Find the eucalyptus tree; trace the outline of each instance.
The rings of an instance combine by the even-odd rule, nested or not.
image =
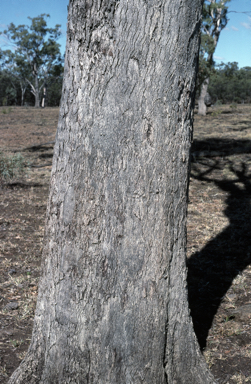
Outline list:
[[[52,66],[59,64],[61,60],[60,47],[56,40],[61,36],[60,25],[58,24],[53,28],[48,28],[46,19],[50,16],[47,14],[42,14],[34,18],[28,17],[30,21],[30,25],[20,25],[16,26],[12,23],[3,32],[9,43],[13,45],[12,49],[2,50],[3,57],[8,65],[11,64],[16,75],[19,74],[19,78],[22,84],[29,84],[31,91],[35,98],[35,107],[39,107],[40,103],[40,95],[41,89],[45,86],[47,78]]]
[[[200,351],[189,313],[186,283],[186,222],[189,156],[192,132],[192,121],[198,54],[201,13],[201,0],[119,0],[96,1],[84,0],[70,0],[64,79],[60,113],[53,162],[45,235],[43,266],[31,345],[22,363],[10,379],[8,383],[115,384],[175,384],[206,384],[214,382]]]
[[[199,88],[200,92],[198,102],[198,114],[202,115],[206,115],[207,108],[205,102],[205,98],[207,94],[208,90],[209,80],[211,72],[213,65],[213,55],[215,51],[220,35],[221,31],[226,27],[228,21],[227,16],[227,3],[231,0],[205,0],[203,7],[203,16],[201,30],[201,38],[200,61],[200,68],[198,80],[199,84]]]

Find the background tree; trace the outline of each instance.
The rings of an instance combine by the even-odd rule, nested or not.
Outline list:
[[[188,173],[195,85],[198,55],[201,9],[201,0],[188,0],[182,3],[178,0],[109,0],[105,1],[71,0],[69,4],[68,26],[64,81],[59,121],[54,154],[46,228],[43,267],[31,345],[23,362],[10,379],[9,384],[32,383],[49,384],[56,383],[163,384],[167,383],[192,384],[214,383],[200,352],[189,313],[186,284],[186,261],[185,256]]]
[[[15,105],[18,101],[20,98],[19,84],[17,80],[9,73],[5,70],[0,70],[0,105]]]
[[[40,92],[42,88],[44,88],[49,74],[53,66],[61,63],[60,45],[56,42],[61,34],[60,29],[60,25],[56,24],[55,28],[48,28],[46,20],[49,16],[48,14],[42,14],[34,18],[28,18],[31,22],[31,26],[23,25],[15,26],[12,22],[8,27],[8,29],[3,32],[8,40],[14,44],[14,50],[2,50],[2,55],[5,61],[6,65],[12,65],[12,70],[22,83],[28,83],[35,98],[35,107],[39,107],[40,103]]]
[[[21,106],[24,105],[24,98],[26,90],[28,85],[27,80],[30,74],[30,70],[29,63],[24,61],[22,57],[16,52],[9,50],[4,51],[0,50],[2,59],[1,64],[2,68],[4,68],[4,72],[10,80],[8,87],[13,89],[16,94],[18,86],[16,84],[17,82],[19,86],[21,91]]]
[[[215,68],[210,77],[209,92],[212,97],[212,101],[215,102],[219,101],[222,103],[251,103],[251,67],[246,67],[239,69],[237,62],[230,62],[226,64],[222,63]]]
[[[227,8],[226,4],[231,0],[205,0],[203,7],[203,17],[201,31],[201,40],[200,59],[198,83],[199,92],[198,105],[198,114],[205,115],[207,109],[205,101],[205,97],[207,96],[210,74],[214,64],[213,59],[213,55],[219,40],[220,34],[227,24],[228,21],[227,16]]]
[[[64,68],[62,64],[60,63],[61,64],[54,65],[49,72],[47,77],[46,84],[46,95],[45,104],[49,106],[59,106],[60,102],[61,96],[63,77]]]
[[[16,79],[4,68],[2,60],[3,56],[1,49],[0,50],[0,105],[3,105],[14,104],[17,102],[18,94],[17,90],[18,88],[18,84]]]

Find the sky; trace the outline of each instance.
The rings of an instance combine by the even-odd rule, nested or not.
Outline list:
[[[228,16],[229,20],[226,28],[221,33],[214,57],[216,64],[237,61],[240,67],[251,66],[251,0],[232,0],[228,3],[229,11]],[[35,17],[43,13],[50,14],[51,17],[48,20],[48,26],[53,27],[57,24],[61,24],[62,36],[58,41],[61,45],[61,51],[64,53],[66,39],[67,7],[69,0],[0,0],[0,31],[3,31],[12,21],[15,25],[24,24],[29,24],[28,16]],[[3,37],[0,36],[0,48],[5,49],[4,44]],[[248,14],[242,13],[236,13],[232,11],[241,12],[249,12]]]
[[[217,64],[224,62],[224,63],[231,62],[238,62],[240,67],[251,66],[251,0],[231,0],[228,4],[228,18],[229,20],[226,27],[222,31],[220,35],[219,41],[214,54],[214,59]],[[241,12],[249,12],[248,14],[242,13],[236,13],[232,11]]]

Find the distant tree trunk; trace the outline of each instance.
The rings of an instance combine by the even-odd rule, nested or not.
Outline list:
[[[24,104],[24,98],[27,86],[22,83],[24,82],[20,81],[21,95],[21,106],[25,105]]]
[[[213,27],[210,34],[210,28],[208,29],[204,26],[203,31],[209,36],[213,39],[213,44],[214,48],[213,52],[208,53],[207,61],[212,68],[213,62],[213,54],[216,48],[217,44],[219,40],[221,30],[226,26],[227,22],[226,14],[227,10],[226,4],[229,0],[224,0],[218,3],[217,4],[217,0],[209,0],[212,7],[210,13],[212,20]],[[200,94],[198,102],[198,114],[205,116],[207,111],[207,106],[205,100],[207,94],[209,83],[209,77],[207,77],[201,85]],[[225,25],[222,24],[222,20],[225,20]]]
[[[43,89],[43,94],[42,98],[41,107],[44,108],[45,107],[46,97],[47,90],[47,86],[45,83]]]
[[[203,82],[200,89],[200,93],[198,101],[198,114],[204,116],[206,115],[207,111],[207,106],[205,100],[208,91],[209,83],[209,77],[207,77]],[[209,63],[213,63],[213,53],[211,54],[209,54],[207,60]],[[217,43],[219,37],[217,37],[217,40],[214,41],[216,47]]]
[[[33,70],[34,84],[35,82],[33,89],[34,92],[33,93],[35,97],[35,108],[39,108],[40,107],[39,92],[39,86],[38,77],[37,66],[35,62],[33,65]]]
[[[24,98],[25,92],[23,92],[23,88],[21,88],[21,106],[25,105],[24,104]]]
[[[205,384],[214,382],[199,349],[188,310],[185,251],[186,243],[186,220],[189,156],[195,79],[198,54],[201,8],[201,0],[188,0],[182,3],[178,0],[109,0],[105,1],[71,0],[69,6],[68,31],[63,92],[54,156],[47,217],[43,267],[31,345],[25,358],[8,383],[73,384],[172,384]]]
[[[209,83],[209,78],[208,78],[206,79],[205,79],[201,86],[201,89],[198,101],[198,114],[201,115],[205,116],[207,111],[207,107],[205,102],[205,98],[207,94]]]

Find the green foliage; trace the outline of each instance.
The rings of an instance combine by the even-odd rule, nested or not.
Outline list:
[[[232,0],[205,0],[203,6],[203,15],[202,13],[203,21],[204,31],[209,32],[210,36],[214,37],[214,36],[217,32],[215,24],[217,23],[219,27],[219,29],[218,33],[220,33],[225,26],[226,26],[228,21],[227,17],[227,13],[228,7],[225,5],[231,1]]]
[[[18,82],[8,71],[4,70],[0,71],[0,105],[6,106],[16,104],[17,101],[19,97],[19,86]]]
[[[217,100],[213,106],[212,115],[214,117],[216,117],[222,113],[222,109],[220,107],[222,106],[222,102],[219,100]]]
[[[51,78],[51,83],[50,81],[47,90],[46,105],[49,106],[59,106],[60,102],[62,89],[63,77],[63,72],[62,75],[57,77],[58,78]]]
[[[14,54],[16,63],[18,66],[23,65],[24,62],[29,64],[33,72],[35,63],[37,65],[37,69],[50,64],[56,60],[61,59],[59,45],[56,41],[61,36],[60,28],[61,26],[57,24],[54,28],[48,28],[45,18],[49,18],[49,14],[42,14],[33,18],[27,17],[31,22],[31,26],[25,25],[20,25],[16,27],[12,22],[5,31],[2,33],[11,41],[12,41],[16,47]],[[8,50],[2,52],[8,54]]]
[[[237,109],[237,102],[236,104],[235,102],[231,104],[230,107],[232,110],[232,111],[236,111]]]
[[[218,107],[222,105],[222,104],[221,100],[217,100],[214,105],[216,107]]]
[[[6,108],[8,109],[3,108],[2,111],[3,114],[8,114],[12,111],[11,107]]]
[[[215,117],[219,116],[222,112],[222,110],[221,109],[216,107],[217,108],[214,107],[212,112],[212,116]]]
[[[25,159],[20,153],[13,155],[7,155],[2,152],[0,152],[0,178],[7,180],[11,179],[15,177],[18,177],[25,174],[29,165],[27,161]]]
[[[210,95],[214,103],[218,101],[225,104],[230,102],[232,110],[236,110],[238,103],[251,103],[251,67],[246,67],[239,69],[236,62],[230,62],[226,64],[222,63],[215,68],[214,71],[210,77],[209,90]]]
[[[17,348],[21,346],[24,342],[24,340],[20,339],[22,340],[12,339],[14,340],[10,340],[11,345],[15,348]]]

